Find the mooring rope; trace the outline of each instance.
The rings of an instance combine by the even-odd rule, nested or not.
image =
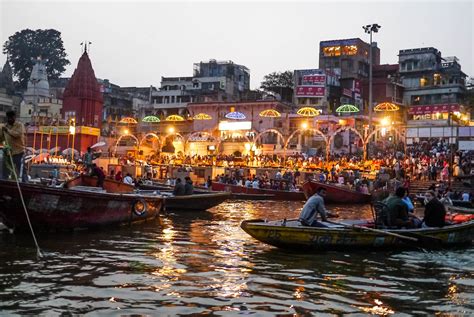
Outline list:
[[[10,146],[9,146],[7,142],[8,151],[7,155],[10,157],[10,161],[13,174],[16,182],[20,197],[30,229],[36,246],[37,252],[37,257],[40,258],[43,256],[42,254],[38,243],[31,223],[27,209],[23,196],[15,166],[14,164]],[[20,166],[20,172],[21,174],[23,168],[21,163]]]

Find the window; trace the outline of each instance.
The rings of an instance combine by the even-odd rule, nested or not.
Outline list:
[[[421,78],[420,79],[420,87],[424,87],[428,85],[428,79],[424,77],[423,77]]]
[[[440,85],[441,83],[441,78],[442,78],[440,74],[439,73],[435,73],[433,76],[433,84],[436,85]]]
[[[409,71],[411,71],[413,68],[413,64],[410,62],[409,62],[405,65],[407,66],[406,70]]]

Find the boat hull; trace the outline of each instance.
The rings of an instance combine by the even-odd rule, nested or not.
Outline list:
[[[130,193],[134,191],[135,187],[132,185],[127,184],[106,178],[104,180],[103,189],[110,193]],[[78,186],[84,186],[97,187],[98,178],[82,174],[81,175],[66,182],[64,186],[66,188],[72,188]]]
[[[242,222],[241,228],[250,235],[261,242],[277,247],[286,249],[303,250],[317,250],[321,251],[330,250],[348,250],[357,251],[358,249],[391,248],[402,248],[413,247],[414,243],[408,243],[403,239],[397,237],[370,231],[356,230],[349,228],[340,227],[336,228],[317,228],[301,226],[298,221],[288,222],[283,226],[283,221],[272,222],[267,223],[262,220],[250,220]],[[390,230],[390,232],[408,235],[412,233],[440,239],[442,247],[446,247],[464,244],[471,244],[474,237],[474,220],[465,223],[439,228]],[[439,245],[418,245],[424,248],[430,248],[439,247]]]
[[[212,190],[217,191],[223,191],[230,192],[236,194],[266,195],[268,194],[269,200],[297,201],[304,201],[305,197],[303,192],[295,192],[279,190],[262,189],[250,188],[241,186],[225,184],[224,183],[212,182]],[[245,199],[245,195],[243,197],[238,199]],[[252,201],[253,200],[251,195],[250,197]]]
[[[156,217],[162,209],[163,197],[139,197],[132,195],[126,195],[110,193],[83,192],[60,188],[53,188],[36,185],[21,183],[21,189],[31,222],[34,228],[57,229],[89,228],[144,220]],[[0,215],[5,225],[19,229],[27,227],[28,225],[16,183],[11,181],[0,181]],[[140,208],[144,205],[145,209]]]
[[[356,204],[369,203],[372,199],[372,195],[368,194],[365,194],[337,186],[313,181],[308,181],[303,184],[303,191],[307,199],[308,198],[315,194],[318,188],[325,188],[326,190],[325,202],[330,203]]]
[[[164,198],[164,207],[166,211],[200,211],[207,210],[220,204],[226,200],[229,199],[231,194],[227,192],[217,192],[213,193],[202,193],[190,195],[168,197]]]

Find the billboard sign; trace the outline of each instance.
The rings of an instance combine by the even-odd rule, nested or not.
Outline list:
[[[296,88],[295,95],[298,97],[324,97],[325,95],[325,87],[309,86],[297,86]]]
[[[326,82],[326,76],[324,75],[304,75],[302,79],[302,85],[315,86],[325,86]]]

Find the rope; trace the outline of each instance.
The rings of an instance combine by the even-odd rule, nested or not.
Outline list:
[[[7,155],[9,156],[13,174],[16,182],[20,197],[23,207],[32,235],[37,251],[37,257],[39,258],[43,257],[32,226],[27,209],[23,196],[16,171],[12,156],[11,149],[6,150],[8,151]],[[22,169],[22,167],[20,164],[20,169]],[[7,145],[8,147],[8,142]]]

